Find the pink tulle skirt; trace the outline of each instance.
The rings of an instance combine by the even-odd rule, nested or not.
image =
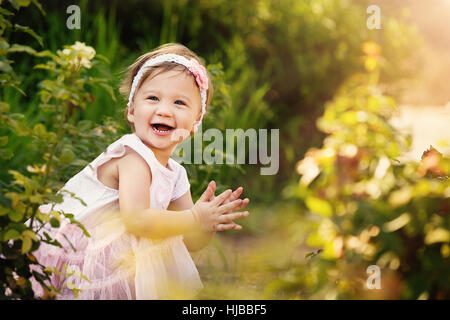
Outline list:
[[[39,262],[47,267],[56,268],[61,271],[62,275],[53,274],[51,284],[57,288],[62,288],[62,295],[58,295],[57,299],[99,299],[103,300],[142,299],[192,299],[203,287],[196,267],[184,243],[182,235],[159,240],[154,240],[149,238],[137,237],[125,230],[119,211],[100,213],[81,222],[90,234],[90,238],[84,235],[82,229],[75,225],[63,222],[59,229],[52,229],[56,238],[63,246],[62,248],[42,243],[38,250],[33,253]],[[44,294],[44,290],[35,279],[31,279],[35,296],[41,298]],[[74,295],[74,289],[79,290],[77,296]]]

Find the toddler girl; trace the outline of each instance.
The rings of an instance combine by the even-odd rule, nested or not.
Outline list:
[[[236,191],[227,190],[215,198],[215,184],[212,180],[194,206],[190,192],[190,186],[185,168],[170,157],[177,145],[197,130],[212,97],[212,86],[205,69],[196,55],[182,44],[166,44],[140,57],[127,70],[127,74],[120,89],[129,98],[125,114],[133,133],[125,135],[113,143],[85,168],[69,180],[62,189],[75,194],[76,198],[63,191],[64,201],[58,204],[47,204],[40,207],[41,212],[60,211],[74,214],[75,219],[82,223],[91,236],[87,238],[78,226],[63,221],[60,228],[41,230],[52,234],[65,248],[61,248],[43,243],[35,253],[37,260],[45,266],[61,270],[64,264],[68,266],[69,277],[52,274],[52,285],[58,287],[64,280],[67,287],[80,289],[78,299],[149,299],[192,298],[203,288],[198,272],[189,252],[201,249],[210,241],[216,231],[242,229],[233,220],[248,216],[248,211],[237,212],[248,204],[248,199],[238,199],[242,192],[241,186]],[[33,289],[39,298],[44,294],[42,287],[33,279]],[[59,299],[74,299],[72,290],[64,289]]]

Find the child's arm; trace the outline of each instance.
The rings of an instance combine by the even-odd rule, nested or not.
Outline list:
[[[210,242],[214,235],[216,231],[208,231],[199,230],[195,231],[187,232],[183,234],[183,240],[186,246],[189,251],[198,251],[204,247]],[[170,210],[174,210],[179,212],[188,209],[192,208],[194,205],[191,194],[189,189],[184,195],[170,203],[168,209]]]
[[[151,181],[151,171],[144,159],[135,152],[130,152],[121,158],[118,162],[119,190],[119,202],[121,215],[127,230],[136,235],[145,237],[156,238],[163,238],[194,231],[198,229],[198,225],[191,210],[176,211],[172,211],[150,208],[150,197],[149,193]]]
[[[144,159],[134,151],[120,158],[117,165],[119,180],[119,203],[121,216],[128,231],[138,236],[153,238],[164,238],[194,232],[211,232],[215,230],[221,231],[235,220],[245,217],[249,213],[232,212],[241,206],[242,202],[240,199],[224,204],[224,202],[231,194],[231,190],[225,191],[213,200],[208,201],[212,194],[205,192],[192,208],[181,211],[173,211],[151,208],[149,191],[151,183],[151,171]]]

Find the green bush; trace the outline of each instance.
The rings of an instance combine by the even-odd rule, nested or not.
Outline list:
[[[308,257],[310,264],[299,266],[297,282],[293,289],[302,288],[308,297],[332,298],[392,298],[415,299],[419,298],[450,299],[450,159],[432,149],[423,154],[422,163],[408,162],[401,163],[396,159],[410,147],[410,138],[401,134],[387,122],[396,110],[394,99],[384,95],[378,85],[379,73],[379,47],[373,43],[365,43],[364,48],[367,73],[358,75],[351,79],[331,102],[327,103],[324,114],[317,122],[318,128],[327,134],[321,148],[311,148],[297,166],[298,172],[302,175],[296,193],[302,201],[304,208],[320,218],[314,231],[308,236],[307,245],[321,249]],[[381,267],[381,290],[368,291],[366,287],[366,269],[370,264]]]
[[[79,42],[58,51],[54,54],[49,51],[38,52],[30,47],[16,44],[10,45],[7,38],[0,38],[3,49],[0,56],[3,66],[1,77],[3,87],[12,87],[23,93],[14,71],[10,66],[15,61],[6,59],[9,53],[24,52],[39,58],[45,58],[47,62],[38,64],[35,68],[43,69],[50,73],[39,85],[40,108],[44,111],[39,123],[31,124],[23,114],[10,112],[8,102],[0,101],[2,132],[1,143],[0,156],[8,161],[21,156],[22,166],[17,170],[8,170],[10,178],[2,182],[0,200],[0,299],[30,299],[34,296],[30,280],[32,275],[46,290],[46,298],[53,298],[61,289],[49,285],[49,276],[54,270],[44,269],[33,256],[33,251],[37,250],[42,241],[59,247],[61,244],[45,233],[38,233],[48,223],[57,228],[63,218],[67,218],[86,232],[81,224],[74,219],[71,213],[51,211],[48,215],[38,210],[41,204],[62,202],[62,194],[55,194],[69,178],[87,164],[86,160],[101,152],[118,134],[120,127],[115,121],[107,120],[101,125],[97,125],[88,120],[75,122],[75,109],[88,108],[92,101],[92,96],[86,88],[99,86],[111,92],[108,82],[104,79],[90,76],[88,71],[96,67],[102,57],[98,55],[94,60],[95,50]],[[25,31],[37,39],[41,38],[27,27],[16,27],[7,19],[15,13],[2,7],[0,13],[4,28]],[[14,135],[27,148],[16,154],[9,138]],[[21,2],[21,6],[28,6],[29,2],[25,3]],[[70,270],[60,270],[56,272],[70,272]],[[33,2],[36,6],[41,7],[37,2]],[[32,155],[28,160],[27,155]]]

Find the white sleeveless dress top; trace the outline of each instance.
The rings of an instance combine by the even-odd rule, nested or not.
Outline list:
[[[52,285],[59,286],[64,280],[82,291],[78,295],[77,299],[162,299],[193,298],[203,287],[197,269],[180,235],[158,240],[136,236],[126,230],[121,218],[119,208],[119,191],[106,186],[98,180],[98,168],[111,159],[122,157],[128,147],[137,152],[146,161],[151,171],[150,208],[167,209],[170,202],[180,197],[190,190],[190,186],[185,168],[170,157],[167,167],[163,166],[156,158],[152,150],[143,143],[136,134],[127,134],[108,146],[106,150],[81,171],[69,180],[60,191],[65,190],[74,194],[75,198],[64,192],[64,202],[54,205],[53,210],[74,214],[75,219],[82,223],[91,236],[85,236],[80,228],[64,219],[60,227],[56,229],[49,227],[39,233],[51,233],[63,245],[64,249],[44,243],[33,253],[40,263],[46,266],[61,269],[64,264],[88,278],[89,282],[75,274],[66,279],[52,275]],[[72,290],[64,289],[58,299],[75,299]],[[37,297],[43,296],[43,290],[36,281],[32,278],[33,288]],[[51,203],[39,207],[41,212],[50,213]],[[83,199],[83,203],[76,198]]]

